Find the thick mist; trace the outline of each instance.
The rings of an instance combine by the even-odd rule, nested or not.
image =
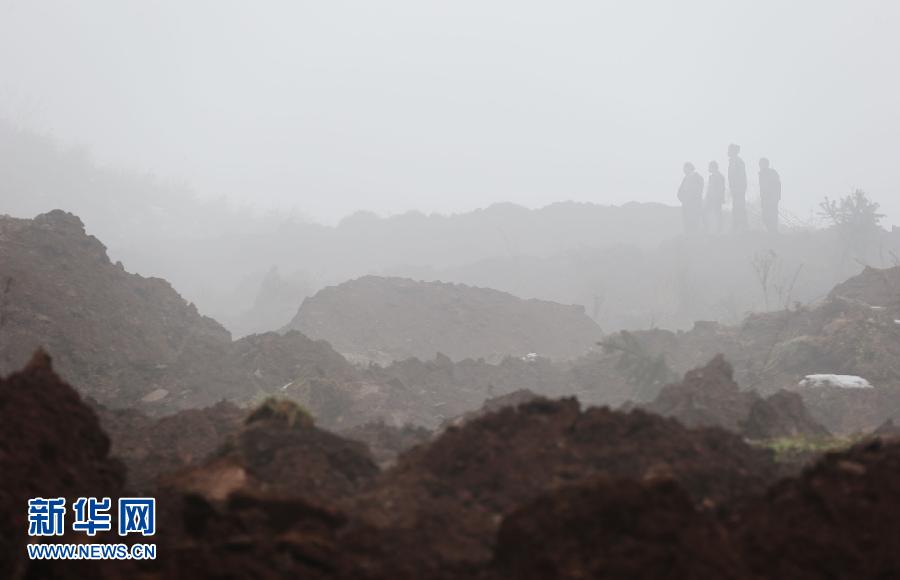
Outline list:
[[[690,327],[696,319],[738,323],[745,313],[816,300],[864,266],[897,264],[900,242],[889,230],[899,217],[897,151],[900,43],[889,27],[899,12],[892,2],[837,4],[763,2],[741,8],[714,2],[568,3],[563,7],[529,3],[304,3],[172,2],[134,3],[0,2],[0,212],[27,218],[57,208],[75,213],[129,271],[165,278],[186,298],[238,335],[284,328],[305,299],[321,289],[369,274],[457,282],[582,307],[604,330]],[[704,178],[710,159],[725,167],[727,146],[738,142],[747,168],[751,234],[701,240],[681,239],[682,219],[677,193],[684,161],[692,161]],[[852,249],[817,211],[823,197],[840,198],[858,187],[882,207],[884,231]],[[757,172],[760,157],[770,159],[783,184],[780,218],[786,238],[763,236]]]
[[[897,113],[900,43],[893,28],[899,14],[894,2],[762,2],[744,5],[716,2],[568,2],[561,6],[530,2],[259,2],[6,2],[0,3],[0,113],[25,127],[51,133],[64,144],[85,146],[101,164],[123,167],[186,183],[204,197],[224,195],[260,208],[293,208],[305,215],[332,223],[360,208],[381,213],[466,211],[506,200],[533,208],[566,199],[617,204],[632,200],[672,203],[684,160],[703,168],[711,158],[722,162],[729,142],[742,144],[754,194],[757,158],[767,156],[781,173],[785,184],[784,210],[803,221],[822,197],[865,188],[895,220],[900,213],[895,197],[900,174],[894,159],[900,124]]]

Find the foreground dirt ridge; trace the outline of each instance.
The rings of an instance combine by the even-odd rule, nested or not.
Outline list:
[[[319,429],[301,408],[290,402],[267,402],[249,415],[225,404],[194,413],[181,429],[207,424],[213,443],[198,441],[198,455],[177,454],[155,481],[142,483],[159,498],[159,560],[148,563],[34,563],[23,560],[24,504],[29,494],[122,494],[132,485],[131,472],[110,456],[110,443],[95,413],[53,370],[47,355],[39,352],[25,369],[0,380],[0,470],[21,477],[3,482],[0,506],[6,541],[0,545],[0,572],[5,577],[109,578],[240,577],[281,578],[605,578],[677,576],[750,578],[889,577],[899,568],[900,516],[900,444],[871,441],[841,453],[829,455],[798,476],[782,479],[770,452],[748,446],[740,436],[716,427],[688,428],[674,420],[638,410],[581,409],[576,400],[531,399],[470,418],[403,453],[395,465],[380,472],[365,446]],[[31,478],[37,468],[47,477]],[[39,449],[56,449],[49,457]]]

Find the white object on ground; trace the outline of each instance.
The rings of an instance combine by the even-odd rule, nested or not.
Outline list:
[[[874,388],[866,379],[861,377],[852,375],[826,374],[812,374],[806,376],[799,384],[800,387],[828,387],[851,388]]]

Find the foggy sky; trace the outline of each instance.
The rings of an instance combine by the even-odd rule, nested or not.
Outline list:
[[[683,161],[690,160],[704,170],[710,158],[724,163],[728,142],[741,143],[752,183],[760,156],[768,156],[781,174],[787,209],[805,218],[824,195],[839,196],[858,186],[868,191],[900,224],[900,36],[896,33],[900,4],[892,1],[630,2],[427,1],[153,1],[95,0],[82,1],[0,0],[0,114],[25,126],[52,133],[64,143],[86,145],[98,161],[186,180],[202,195],[228,195],[264,206],[294,207],[320,220],[333,221],[359,208],[386,214],[407,211],[462,211],[505,200],[535,206],[566,199],[617,204],[631,199],[674,203]]]

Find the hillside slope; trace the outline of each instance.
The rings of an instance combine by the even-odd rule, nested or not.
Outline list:
[[[188,303],[164,280],[127,273],[121,263],[112,264],[101,241],[87,234],[79,217],[57,210],[30,220],[0,217],[0,375],[5,375],[24,365],[36,349],[43,346],[54,358],[59,373],[86,394],[111,407],[138,407],[152,414],[211,404],[224,398],[241,400],[269,394],[284,384],[303,377],[326,378],[337,381],[352,381],[355,370],[325,342],[314,341],[298,333],[253,335],[232,343],[230,333],[215,321],[200,314],[194,305]]]

